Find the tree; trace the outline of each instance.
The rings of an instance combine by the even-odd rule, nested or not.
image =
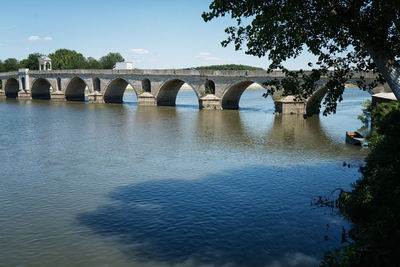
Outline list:
[[[6,72],[13,71],[17,71],[19,67],[19,63],[17,59],[13,58],[9,58],[5,60],[3,64],[3,70]]]
[[[361,78],[357,84],[364,90],[386,81],[396,96],[400,101],[400,66],[398,60],[400,56],[400,0],[338,0],[328,1],[306,0],[247,0],[216,0],[211,3],[209,12],[203,13],[202,17],[206,22],[221,16],[229,15],[237,21],[237,26],[226,27],[228,38],[222,42],[223,47],[233,43],[237,51],[246,46],[246,53],[260,57],[267,56],[271,63],[268,70],[280,68],[285,72],[287,79],[271,81],[265,85],[273,85],[278,89],[284,89],[289,94],[294,94],[307,99],[318,88],[317,83],[323,75],[328,75],[327,94],[324,103],[326,107],[324,114],[336,111],[337,101],[341,101],[345,82],[352,77],[354,71],[375,72],[378,76],[374,83],[368,84]],[[282,63],[289,58],[295,58],[305,49],[318,58],[316,65],[309,64],[313,69],[308,75],[302,71],[289,71],[283,67]],[[269,94],[273,94],[273,89],[269,89]]]
[[[2,61],[0,59],[0,72],[4,72],[5,70],[4,69],[4,65]]]
[[[32,53],[34,54],[29,54],[27,59],[24,59],[20,61],[20,67],[24,68],[28,68],[31,70],[38,70],[39,68],[39,64],[38,59],[44,54],[36,53]]]
[[[398,142],[400,127],[400,103],[395,101],[390,103],[382,103],[369,109],[374,126],[372,132],[372,149],[367,157],[365,166],[361,168],[362,177],[352,185],[353,190],[348,192],[342,191],[338,200],[339,211],[352,222],[352,228],[349,232],[350,242],[344,246],[326,253],[322,262],[322,266],[400,266],[400,164],[400,142]]]
[[[63,49],[59,49],[53,53],[49,55],[52,61],[52,68],[55,69],[84,69],[86,66],[86,60],[82,54],[77,52],[73,50]]]
[[[103,69],[113,69],[116,63],[125,61],[125,60],[121,55],[120,53],[110,53],[105,56],[101,57],[99,61]]]
[[[262,68],[249,66],[245,65],[232,64],[228,64],[226,65],[215,65],[205,66],[201,66],[194,68],[197,70],[263,70]]]
[[[92,57],[88,57],[87,60],[87,69],[101,69],[101,65],[96,59]]]

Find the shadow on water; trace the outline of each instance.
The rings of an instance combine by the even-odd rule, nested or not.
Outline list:
[[[97,234],[114,238],[122,244],[121,249],[132,260],[163,262],[170,265],[190,262],[195,265],[202,264],[238,266],[317,266],[323,250],[339,245],[340,230],[344,223],[338,216],[330,214],[326,215],[320,210],[311,210],[309,204],[311,197],[323,192],[333,184],[342,185],[349,183],[335,180],[341,167],[336,164],[322,164],[317,166],[301,166],[289,168],[254,166],[211,174],[197,180],[181,180],[177,179],[155,180],[120,187],[108,195],[109,203],[92,212],[78,215],[77,221]],[[323,241],[327,223],[331,224],[329,241]],[[346,169],[347,175],[351,176],[356,170]],[[306,240],[299,236],[308,236]],[[315,174],[309,177],[310,172]]]

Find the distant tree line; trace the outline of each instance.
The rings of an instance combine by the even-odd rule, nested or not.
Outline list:
[[[85,58],[82,54],[75,51],[76,50],[63,49],[59,49],[56,51],[48,55],[52,61],[52,67],[54,70],[75,69],[112,69],[117,62],[122,62],[126,60],[119,53],[109,53],[98,60],[92,57]],[[28,57],[19,61],[15,58],[10,58],[3,60],[5,61],[0,60],[0,72],[16,71],[20,68],[28,68],[31,70],[38,70],[39,68],[38,58],[45,55],[38,53],[33,53],[28,55]],[[196,70],[263,70],[263,68],[234,64],[227,64],[225,65],[216,65],[195,67]]]
[[[126,60],[119,53],[109,53],[98,60],[92,57],[85,58],[82,54],[75,51],[76,50],[63,49],[59,49],[56,51],[48,55],[52,61],[52,68],[56,70],[71,69],[112,69],[117,62],[122,62]],[[38,53],[29,54],[27,58],[20,61],[14,58],[9,58],[4,61],[0,60],[0,72],[16,71],[20,68],[28,68],[32,70],[38,70],[39,68],[38,58],[45,55]]]
[[[200,70],[264,70],[263,68],[237,64],[227,64],[225,65],[218,65],[202,66],[196,67],[193,69]]]

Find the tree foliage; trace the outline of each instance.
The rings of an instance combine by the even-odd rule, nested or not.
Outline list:
[[[17,59],[13,58],[7,58],[3,63],[3,68],[5,72],[13,71],[17,71],[19,67],[19,63]]]
[[[125,61],[125,60],[121,55],[120,53],[111,53],[111,52],[105,56],[101,57],[99,61],[103,69],[113,69],[116,63]]]
[[[110,53],[103,57],[98,60],[92,57],[85,58],[82,54],[77,52],[73,50],[65,49],[59,49],[49,55],[52,61],[52,68],[56,70],[73,69],[111,69],[115,66],[116,62],[121,62],[125,59],[118,53]],[[31,70],[39,70],[39,65],[38,58],[44,55],[40,53],[33,53],[28,55],[27,59],[23,59],[19,62],[14,58],[7,58],[4,62],[0,60],[0,72],[16,71],[19,68],[28,68]]]
[[[274,88],[283,89],[293,94],[306,98],[319,88],[318,83],[322,76],[328,76],[327,87],[327,96],[324,101],[325,106],[324,115],[336,111],[337,101],[341,101],[346,81],[353,77],[353,71],[373,72],[377,74],[377,79],[372,83],[367,83],[361,78],[358,82],[359,87],[365,90],[375,86],[379,83],[386,81],[399,100],[400,98],[400,69],[398,61],[400,57],[400,0],[336,0],[330,1],[308,0],[216,0],[211,3],[209,12],[202,13],[203,18],[206,22],[221,16],[229,15],[236,20],[237,25],[229,27],[225,30],[228,35],[227,39],[222,42],[223,47],[233,43],[236,50],[246,47],[246,53],[260,57],[267,56],[271,62],[269,69],[281,69],[286,73],[286,78],[282,80],[273,80],[265,84],[272,86],[268,93],[273,94]],[[288,59],[297,57],[304,49],[317,57],[316,65],[309,63],[312,70],[308,73],[301,71],[290,71],[284,68],[283,63]]]
[[[265,70],[262,68],[249,66],[237,64],[227,64],[225,65],[217,65],[203,66],[195,67],[196,70]]]
[[[29,54],[27,59],[24,59],[20,61],[20,67],[23,68],[28,68],[31,70],[38,70],[39,68],[39,64],[38,59],[44,54],[36,53],[32,53],[34,54]]]
[[[96,59],[92,57],[88,57],[86,61],[87,61],[86,68],[89,69],[101,69],[101,64]]]
[[[367,158],[365,167],[361,167],[362,177],[352,185],[353,190],[348,192],[342,192],[338,200],[340,212],[353,223],[353,228],[349,233],[349,237],[353,240],[345,246],[335,250],[327,252],[322,262],[324,266],[400,266],[400,148],[400,144],[398,135],[400,131],[400,102],[378,104],[376,107],[370,109],[374,127],[373,128],[371,141],[373,148]]]
[[[86,66],[86,60],[82,54],[77,52],[73,50],[63,49],[59,49],[53,53],[49,55],[52,61],[52,68],[55,69],[61,69],[59,70],[68,69],[84,69]]]

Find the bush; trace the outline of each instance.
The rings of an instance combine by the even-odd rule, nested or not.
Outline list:
[[[325,253],[321,266],[400,266],[400,103],[396,102],[379,104],[371,110],[371,116],[373,123],[373,128],[371,140],[372,148],[365,161],[365,166],[361,168],[362,177],[352,185],[353,190],[349,192],[342,192],[338,198],[339,212],[352,222],[353,226],[348,235],[351,240],[347,245]]]

